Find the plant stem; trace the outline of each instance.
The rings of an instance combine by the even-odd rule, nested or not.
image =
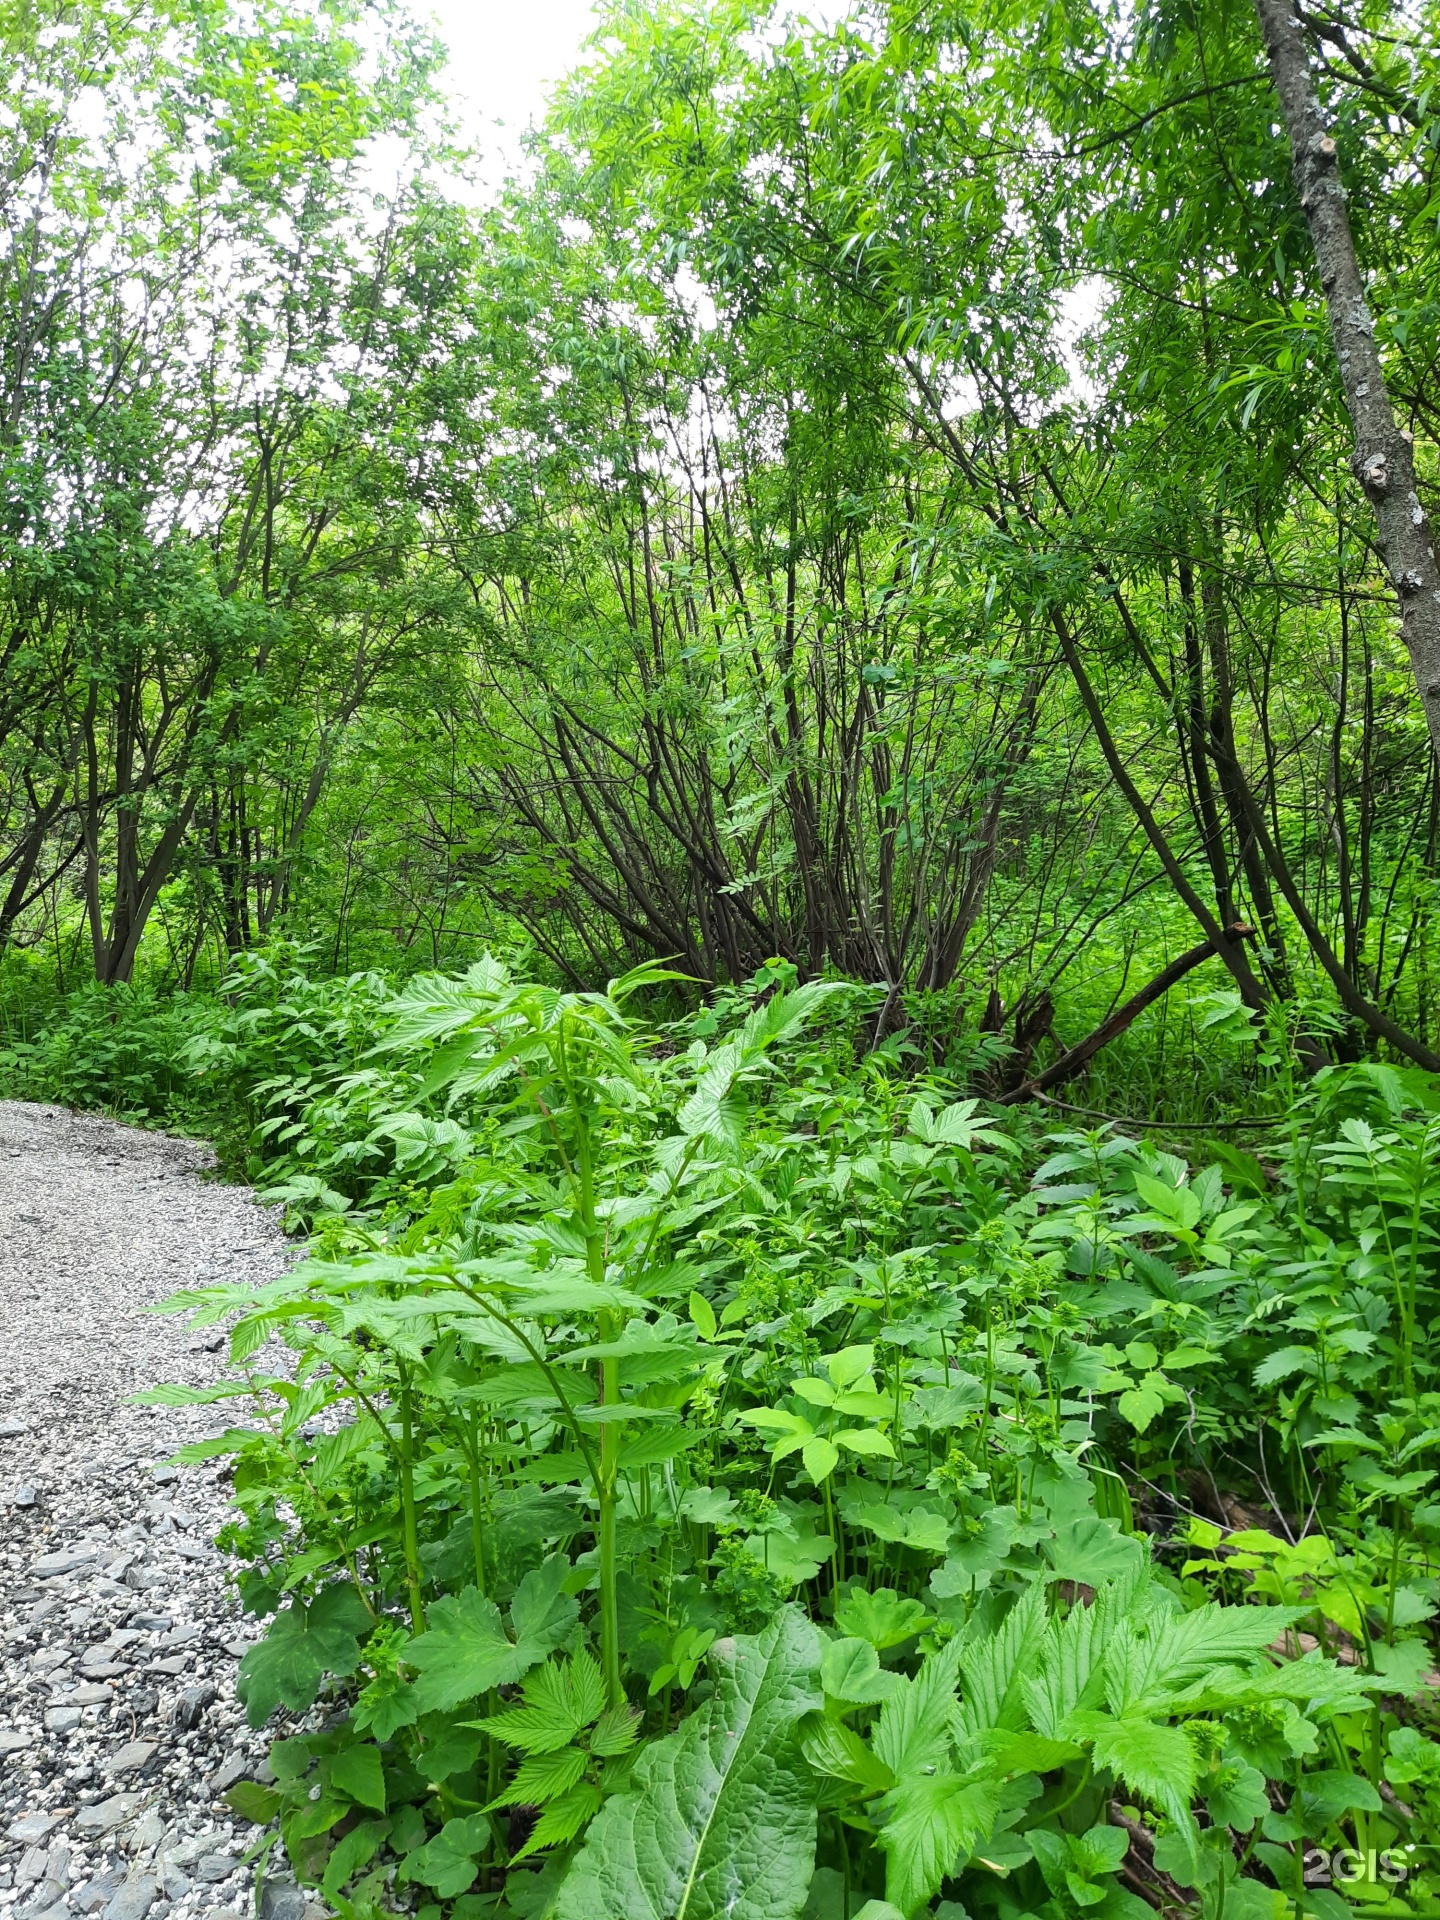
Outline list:
[[[617,1494],[621,1423],[612,1419],[602,1424],[597,1492],[599,1504],[598,1537],[602,1665],[609,1704],[616,1706],[624,1703],[618,1613]],[[595,1210],[592,1155],[588,1119],[576,1104],[577,1134],[578,1213],[585,1244],[588,1277],[598,1286],[605,1281],[604,1245]],[[601,1408],[619,1407],[621,1398],[619,1361],[612,1356],[601,1360]],[[597,1316],[600,1345],[608,1346],[616,1340],[621,1328],[618,1314],[602,1308]]]
[[[403,1547],[412,1629],[418,1635],[426,1630],[426,1621],[424,1609],[413,1474],[413,1399],[408,1368],[399,1362],[399,1404],[401,1423],[399,1466],[402,1518]]]

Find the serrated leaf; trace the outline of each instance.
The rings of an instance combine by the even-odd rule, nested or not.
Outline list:
[[[556,1920],[638,1920],[641,1915],[664,1916],[664,1920],[798,1920],[812,1876],[816,1826],[814,1775],[799,1753],[795,1728],[802,1715],[819,1706],[817,1634],[802,1614],[787,1606],[761,1634],[719,1641],[712,1651],[714,1695],[672,1734],[644,1748],[635,1764],[634,1789],[614,1796],[603,1806],[561,1888]]]
[[[627,1705],[617,1705],[607,1709],[601,1714],[589,1736],[587,1743],[590,1751],[598,1757],[607,1758],[623,1755],[633,1747],[639,1735],[641,1715]]]
[[[349,1675],[359,1663],[359,1635],[370,1628],[371,1617],[352,1585],[341,1582],[323,1591],[308,1608],[297,1603],[277,1614],[265,1638],[250,1648],[241,1661],[236,1687],[252,1727],[260,1727],[279,1704],[301,1712],[313,1704],[325,1674]]]
[[[946,1769],[904,1776],[880,1804],[885,1821],[877,1840],[886,1855],[886,1897],[906,1915],[934,1896],[944,1878],[956,1871],[958,1861],[991,1830],[999,1805],[999,1784],[991,1779],[968,1780]]]
[[[835,1625],[845,1634],[863,1638],[880,1651],[899,1644],[922,1631],[932,1623],[932,1618],[918,1600],[899,1597],[895,1590],[883,1588],[871,1593],[854,1588],[837,1604],[834,1615]]]
[[[404,1658],[419,1671],[414,1694],[420,1712],[447,1711],[498,1686],[514,1684],[540,1662],[567,1636],[578,1614],[578,1604],[561,1586],[570,1563],[558,1554],[523,1578],[510,1607],[514,1642],[506,1634],[496,1605],[472,1586],[455,1596],[444,1596],[431,1606],[428,1632],[410,1642]]]
[[[1313,1374],[1316,1370],[1316,1359],[1312,1350],[1292,1345],[1277,1349],[1255,1368],[1253,1377],[1256,1387],[1272,1386],[1298,1372]]]
[[[1071,1715],[1064,1729],[1076,1739],[1090,1742],[1095,1766],[1112,1770],[1135,1793],[1147,1799],[1177,1819],[1185,1819],[1195,1784],[1195,1753],[1184,1731],[1137,1714],[1116,1718],[1091,1710],[1081,1710]]]
[[[508,1788],[491,1803],[491,1807],[515,1805],[540,1806],[563,1795],[580,1782],[586,1772],[587,1756],[580,1748],[565,1748],[560,1750],[526,1757]]]
[[[860,1788],[866,1798],[885,1792],[896,1784],[894,1774],[873,1755],[861,1737],[851,1728],[822,1711],[806,1714],[800,1724],[801,1744],[805,1757],[817,1771],[829,1777],[845,1780]]]
[[[526,1843],[513,1857],[516,1862],[548,1847],[564,1845],[571,1841],[600,1808],[603,1799],[599,1787],[589,1782],[581,1782],[544,1808]],[[555,1910],[547,1907],[547,1913]]]
[[[605,1704],[603,1679],[594,1658],[583,1650],[569,1663],[552,1662],[527,1676],[522,1689],[525,1705],[474,1723],[504,1742],[529,1754],[543,1754],[567,1747],[584,1727],[599,1716]]]
[[[955,1690],[962,1647],[956,1638],[925,1660],[916,1676],[904,1680],[883,1706],[871,1740],[873,1752],[898,1780],[940,1764],[946,1757],[960,1715]]]

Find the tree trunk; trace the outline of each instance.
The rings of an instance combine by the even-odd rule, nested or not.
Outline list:
[[[1375,515],[1379,544],[1399,600],[1403,633],[1434,750],[1440,761],[1440,576],[1427,517],[1418,500],[1411,439],[1397,427],[1386,386],[1338,172],[1336,142],[1327,132],[1299,24],[1289,0],[1254,0],[1286,126],[1296,186],[1307,220],[1325,297],[1346,401],[1355,436],[1354,471]]]

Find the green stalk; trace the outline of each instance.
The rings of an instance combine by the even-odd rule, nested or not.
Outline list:
[[[403,1544],[409,1605],[413,1631],[418,1635],[426,1630],[419,1551],[417,1514],[413,1478],[413,1400],[409,1372],[403,1363],[399,1363],[399,1402],[401,1425],[399,1459]]]
[[[622,1681],[618,1609],[617,1499],[620,1422],[608,1419],[601,1427],[599,1468],[596,1485],[599,1508],[598,1536],[602,1665],[609,1704],[616,1707],[626,1700]],[[605,1268],[603,1240],[596,1216],[589,1123],[577,1104],[578,1137],[576,1162],[579,1186],[578,1208],[585,1245],[588,1277],[598,1286],[604,1284]],[[617,1407],[621,1399],[619,1362],[611,1356],[601,1361],[601,1408]],[[603,1308],[597,1316],[600,1345],[610,1345],[620,1333],[619,1315]]]
[[[467,1420],[462,1415],[462,1425],[465,1431],[465,1449],[469,1473],[472,1551],[474,1563],[476,1588],[483,1594],[486,1590],[486,1578],[481,1507],[484,1493],[480,1459],[479,1417],[472,1413]]]

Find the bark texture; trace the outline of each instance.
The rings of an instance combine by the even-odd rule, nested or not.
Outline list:
[[[1322,284],[1347,405],[1355,435],[1354,472],[1374,512],[1380,548],[1399,599],[1402,628],[1434,751],[1440,760],[1440,584],[1431,529],[1417,495],[1412,445],[1397,425],[1389,399],[1338,170],[1336,144],[1325,124],[1298,21],[1289,0],[1254,0],[1284,118],[1297,190],[1307,221]]]

